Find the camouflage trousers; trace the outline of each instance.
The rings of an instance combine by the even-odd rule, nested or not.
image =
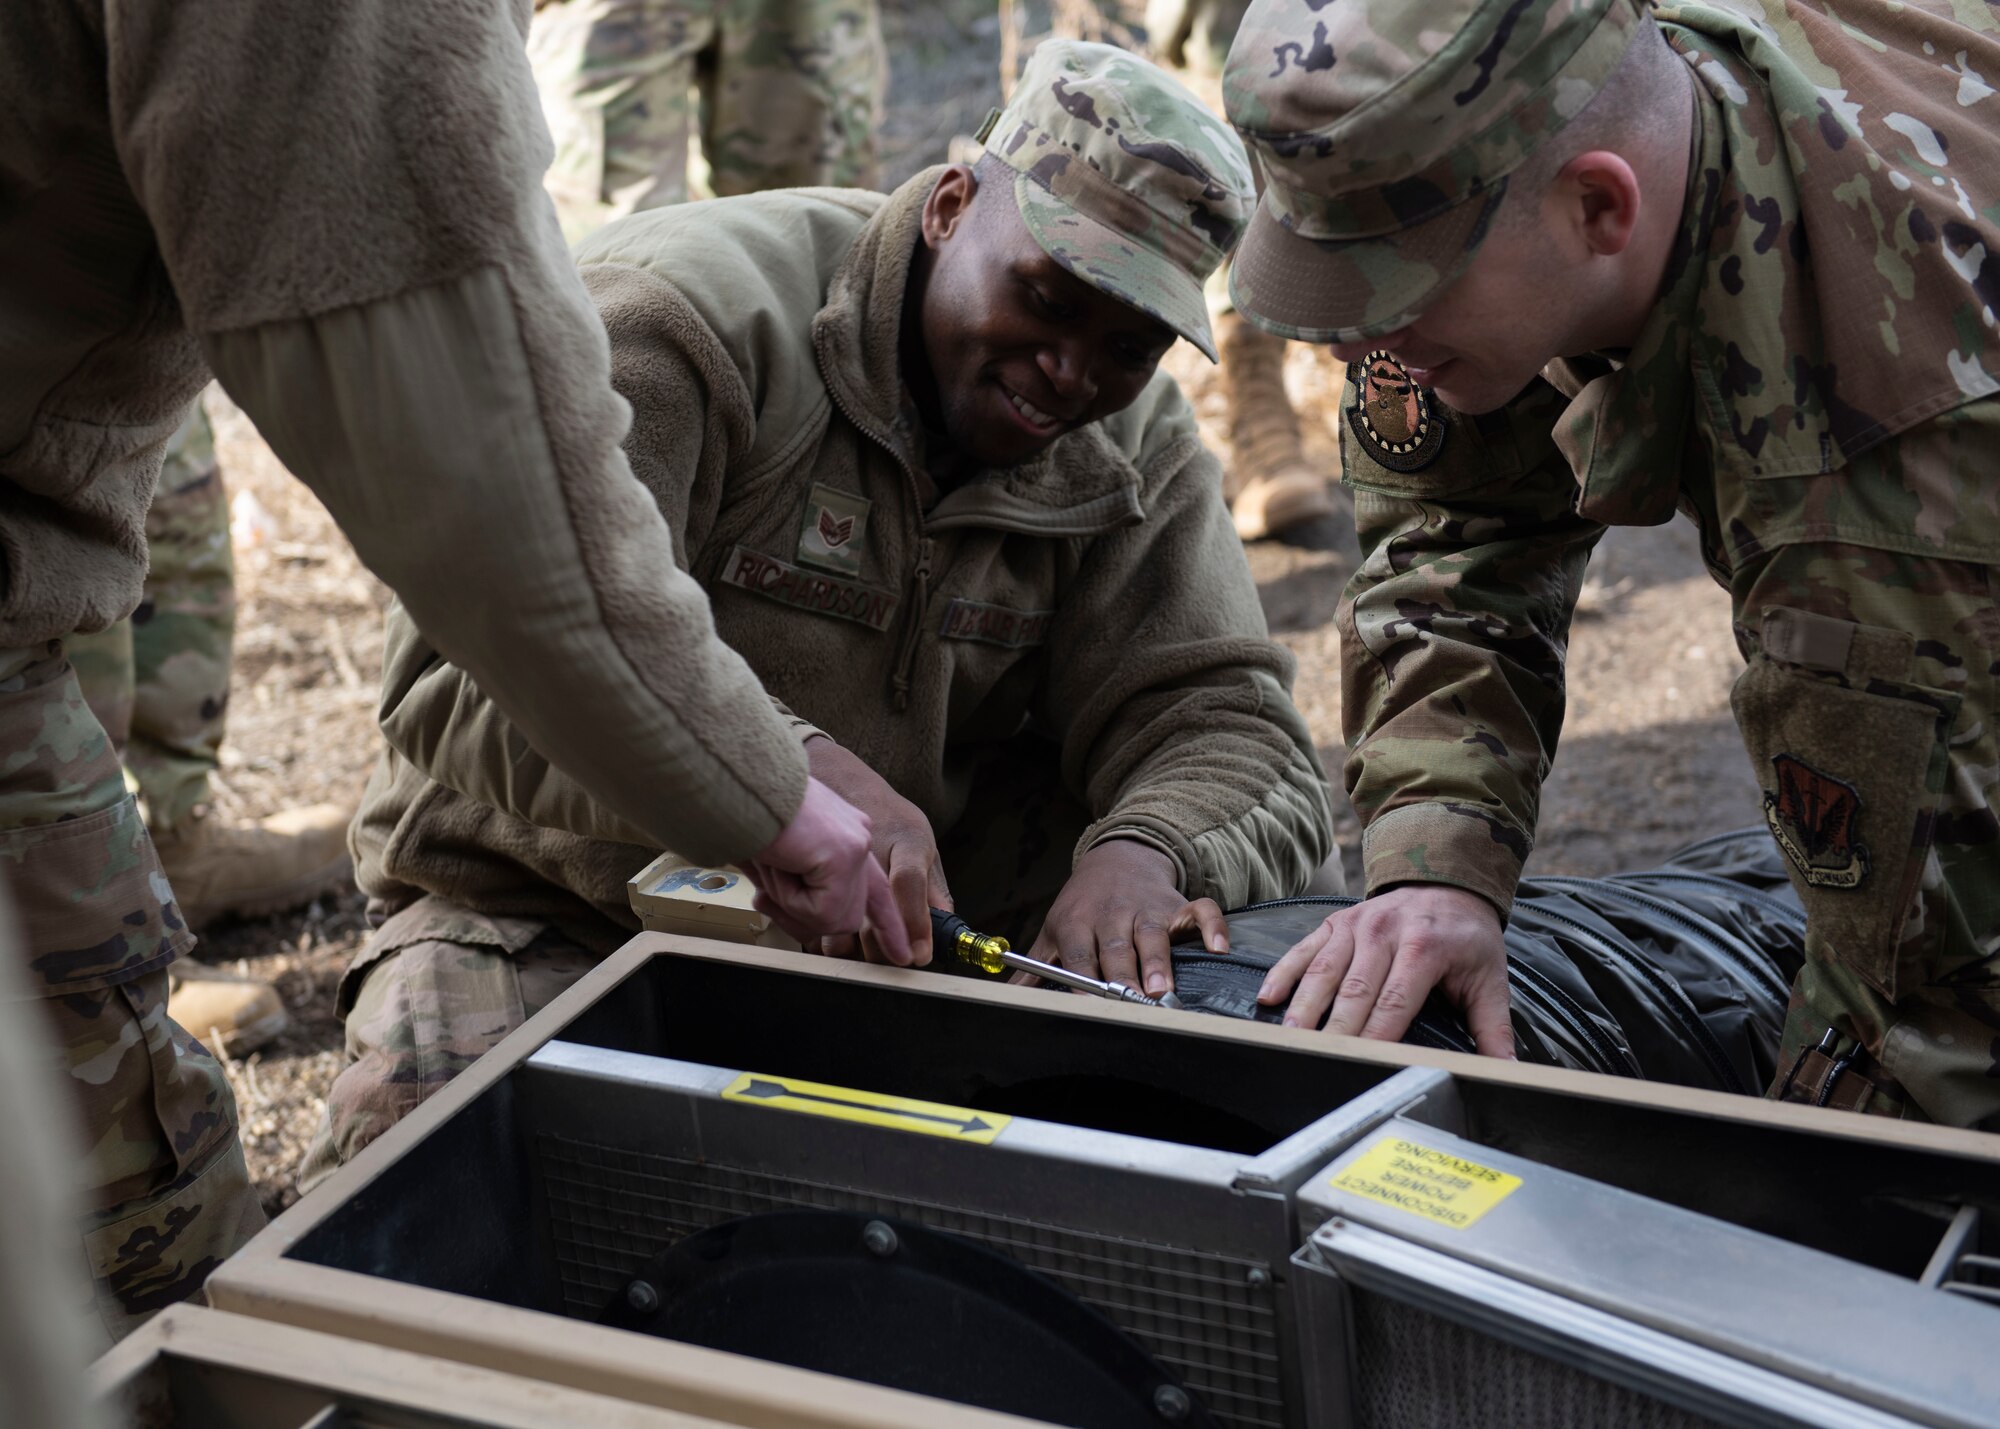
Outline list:
[[[2000,725],[2000,573],[1993,568],[1838,544],[1781,547],[1742,574],[1736,591],[1740,641],[1750,661],[1731,698],[1764,794],[1764,812],[1808,912],[1807,963],[1795,983],[1774,1093],[1855,1110],[2000,1131]]]
[[[328,1094],[326,1115],[299,1171],[299,1188],[309,1191],[585,974],[599,959],[583,942],[542,921],[482,915],[435,894],[420,899],[382,924],[344,976],[337,1004],[346,1026],[346,1063]],[[1055,778],[1058,751],[1038,741],[1024,740],[997,748],[974,776],[974,811],[940,839],[940,852],[957,908],[975,926],[1028,948],[1072,866],[1075,847],[1091,819]],[[629,933],[603,919],[586,934],[599,949],[618,945]]]
[[[137,793],[148,827],[158,833],[174,829],[210,798],[209,774],[216,768],[225,726],[235,619],[235,591],[228,497],[217,465],[210,425],[198,401],[169,441],[160,482],[146,521],[150,564],[142,602],[133,615],[96,634],[70,637],[65,646],[86,698],[122,756],[129,786]]]
[[[535,14],[528,49],[557,154],[545,181],[570,243],[624,213],[678,203],[690,197],[689,140],[699,132],[709,194],[720,196],[813,185],[872,187],[876,181],[876,134],[887,67],[875,0],[560,0]]]
[[[162,1307],[193,1294],[216,1264],[263,1226],[264,1216],[248,1181],[230,1087],[216,1059],[166,1016],[167,965],[192,944],[105,728],[91,712],[59,640],[36,648],[0,651],[0,869],[16,907],[27,981],[48,1022],[87,1149],[77,1184],[83,1208],[80,1249],[94,1280],[93,1314],[101,1338],[116,1339]]]

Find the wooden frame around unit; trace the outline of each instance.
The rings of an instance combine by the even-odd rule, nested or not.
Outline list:
[[[1031,998],[1040,1012],[1089,1020],[1158,1026],[1158,1018],[1197,1016],[999,984],[675,935],[642,932],[277,1220],[216,1272],[207,1284],[210,1303],[223,1310],[714,1419],[746,1429],[984,1429],[1030,1422],[807,1371],[286,1259],[286,1252],[336,1209],[652,957],[676,956],[787,969],[802,975],[972,1001],[1015,1004]],[[1668,1109],[1706,1118],[2000,1164],[2000,1137],[1735,1096],[1247,1022],[1200,1017],[1202,1034],[1390,1068],[1428,1067],[1446,1070],[1460,1081],[1537,1089],[1605,1103]]]
[[[292,1389],[323,1392],[334,1401],[382,1402],[492,1429],[549,1429],[553,1426],[588,1426],[592,1429],[731,1429],[724,1421],[653,1407],[360,1341],[346,1340],[280,1323],[180,1303],[170,1307],[105,1354],[87,1372],[88,1395],[108,1422],[117,1422],[148,1375],[171,1362],[272,1384],[258,1393],[290,1399]],[[196,1419],[170,1421],[197,1429]]]

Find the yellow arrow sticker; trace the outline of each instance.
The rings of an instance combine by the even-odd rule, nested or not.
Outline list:
[[[1421,1217],[1448,1228],[1464,1230],[1522,1185],[1521,1178],[1403,1138],[1389,1137],[1377,1142],[1330,1180],[1333,1187]]]
[[[983,1144],[991,1144],[1013,1118],[949,1105],[764,1074],[743,1073],[720,1093],[724,1099]]]

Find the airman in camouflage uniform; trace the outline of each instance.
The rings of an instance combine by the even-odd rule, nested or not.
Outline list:
[[[1238,237],[1253,199],[1246,155],[1221,119],[1147,61],[1105,45],[1050,41],[1037,48],[974,169],[937,167],[886,194],[826,190],[756,195],[631,216],[585,241],[577,255],[610,337],[614,383],[634,407],[627,449],[712,602],[717,632],[756,672],[823,780],[867,813],[913,946],[929,947],[929,906],[949,906],[1053,960],[1132,981],[1170,976],[1167,929],[1182,914],[1300,892],[1331,850],[1331,817],[1309,732],[1289,697],[1290,659],[1269,640],[1248,568],[1186,400],[1157,362],[1177,336],[1215,356],[1203,284]],[[359,882],[387,917],[342,982],[348,1056],[300,1179],[310,1189],[635,930],[624,882],[659,852],[521,742],[464,674],[414,644],[406,620],[392,615],[385,666],[384,754],[354,827]]]
[[[869,187],[876,181],[876,133],[887,66],[875,0],[563,0],[537,9],[528,48],[557,154],[545,180],[571,243],[614,217],[689,199],[689,138],[699,132],[710,194],[720,196],[811,185]]]
[[[1640,6],[1632,0],[1527,0],[1514,6],[1257,0],[1228,61],[1227,104],[1269,183],[1233,273],[1238,306],[1270,330],[1330,343],[1353,360],[1345,452],[1366,557],[1342,605],[1349,790],[1363,820],[1369,899],[1410,886],[1451,885],[1480,894],[1504,915],[1534,836],[1538,794],[1562,723],[1564,643],[1589,552],[1606,524],[1659,524],[1682,510],[1698,525],[1709,570],[1730,592],[1745,668],[1732,697],[1770,824],[1810,915],[1809,963],[1796,984],[1774,1095],[1851,1109],[2000,1130],[2000,688],[2000,500],[1992,477],[2000,467],[2000,21],[1989,8],[1931,0],[1865,10],[1819,2]],[[1668,196],[1657,294],[1616,350],[1561,352],[1525,390],[1454,412],[1423,384],[1468,392],[1478,360],[1442,336],[1489,292],[1474,261],[1517,214],[1594,158],[1556,143],[1566,167],[1516,196],[1508,184],[1577,119],[1611,126],[1597,145],[1620,153],[1618,133],[1687,122],[1686,189]],[[1605,84],[1649,64],[1668,78],[1672,97],[1644,113],[1591,111]],[[1566,300],[1563,278],[1493,300],[1494,323],[1527,322]]]

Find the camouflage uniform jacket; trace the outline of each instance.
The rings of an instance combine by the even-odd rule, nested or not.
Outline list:
[[[743,662],[715,640],[701,592],[673,574],[670,537],[618,447],[629,416],[610,388],[605,338],[578,283],[538,180],[551,152],[523,49],[527,0],[329,6],[297,0],[9,0],[0,13],[0,650],[102,629],[137,606],[146,569],[145,521],[166,442],[211,371],[334,515],[367,564],[398,591],[431,639],[480,678],[538,744],[640,825],[720,860],[763,848],[794,815],[805,784],[805,761]]]
[[[1506,910],[1533,839],[1539,792],[1561,728],[1566,633],[1589,551],[1606,524],[1661,524],[1682,509],[1697,523],[1711,573],[1740,597],[1750,564],[1787,544],[1828,542],[1970,562],[2000,561],[2000,361],[1994,332],[2000,293],[2000,139],[1990,79],[2000,77],[1994,20],[1975,34],[1950,21],[1944,0],[1836,18],[1818,3],[1771,4],[1763,11],[1688,4],[1660,8],[1663,34],[1695,71],[1696,145],[1682,226],[1659,305],[1627,355],[1559,361],[1504,410],[1475,419],[1435,408],[1425,393],[1396,389],[1394,368],[1357,364],[1344,444],[1365,557],[1341,610],[1350,796],[1364,821],[1367,888],[1414,880],[1467,886]],[[1757,616],[1738,603],[1738,640],[1749,654]],[[1374,402],[1386,402],[1388,431],[1365,419]]]
[[[675,531],[682,560],[711,597],[718,633],[743,655],[804,736],[823,729],[921,809],[941,835],[963,816],[978,756],[1031,727],[1059,746],[1063,781],[1094,816],[1079,848],[1115,836],[1146,840],[1176,861],[1184,890],[1232,904],[1298,891],[1331,848],[1331,812],[1310,735],[1290,699],[1291,658],[1268,638],[1254,583],[1220,497],[1220,478],[1176,383],[1160,372],[1125,412],[1062,437],[1032,463],[937,490],[926,475],[920,437],[902,418],[899,344],[904,294],[934,169],[887,197],[853,190],[791,190],[649,211],[610,224],[578,251],[612,341],[614,382],[636,413],[627,451]],[[624,882],[655,850],[540,760],[454,668],[407,660],[407,626],[393,623],[383,709],[389,745],[355,827],[362,887],[393,904],[434,891],[485,914],[546,917],[579,929],[577,900],[630,927]]]

